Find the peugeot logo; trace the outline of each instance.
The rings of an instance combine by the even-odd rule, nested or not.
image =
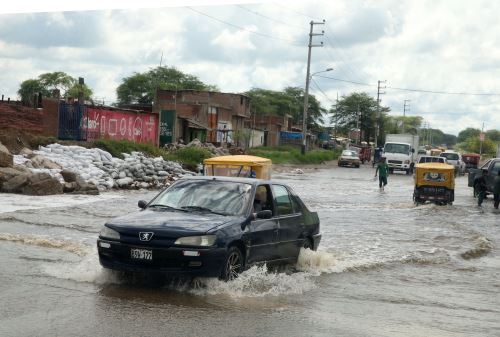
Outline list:
[[[140,241],[150,241],[152,238],[154,234],[153,232],[139,232],[139,235]]]

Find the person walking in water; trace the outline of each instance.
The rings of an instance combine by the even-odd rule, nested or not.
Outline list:
[[[389,168],[385,157],[381,157],[376,169],[375,173],[375,177],[377,177],[377,173],[378,173],[379,179],[379,188],[384,191],[384,186],[387,185],[387,176]]]
[[[500,199],[500,170],[499,170],[497,175],[494,179],[493,187],[494,201],[494,207],[495,209],[499,209]]]
[[[486,178],[488,174],[488,170],[482,170],[482,175],[478,178],[476,178],[474,183],[474,187],[477,192],[478,203],[478,207],[482,207],[483,200],[486,198],[487,187],[486,182]]]

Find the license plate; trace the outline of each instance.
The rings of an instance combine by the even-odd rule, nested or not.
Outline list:
[[[131,249],[131,257],[132,259],[147,260],[152,260],[152,250],[142,249]]]

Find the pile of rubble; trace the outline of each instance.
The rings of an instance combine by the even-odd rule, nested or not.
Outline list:
[[[174,181],[185,175],[192,175],[194,173],[184,170],[178,162],[165,161],[162,157],[150,158],[139,152],[124,154],[124,159],[115,158],[109,153],[97,148],[89,149],[78,146],[64,146],[56,143],[32,151],[24,148],[19,155],[11,155],[6,148],[0,150],[0,175],[0,192],[20,193],[38,195],[63,193],[73,193],[96,194],[102,191],[114,188],[156,188],[168,186]],[[41,186],[34,191],[33,187]]]

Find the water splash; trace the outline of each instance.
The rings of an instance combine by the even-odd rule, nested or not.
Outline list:
[[[203,296],[210,295],[226,295],[233,298],[275,296],[295,294],[301,294],[306,291],[313,289],[316,286],[309,273],[299,272],[290,274],[281,272],[269,272],[266,266],[255,266],[243,272],[237,279],[229,282],[225,282],[214,278],[200,278],[196,287],[189,290],[190,293]]]
[[[23,244],[41,247],[59,249],[82,256],[86,255],[88,252],[88,247],[74,241],[55,239],[48,236],[30,235],[25,235],[4,233],[0,233],[0,240],[21,243]]]
[[[493,243],[487,238],[483,236],[478,236],[474,238],[474,239],[476,246],[471,249],[467,250],[467,251],[462,253],[461,256],[464,259],[468,260],[482,257],[490,253],[493,248]]]
[[[96,249],[87,253],[81,261],[77,263],[52,263],[43,265],[42,269],[45,274],[56,278],[70,280],[78,282],[83,282],[94,283],[99,285],[112,284],[119,284],[123,282],[123,280],[118,272],[102,268],[99,262]]]

